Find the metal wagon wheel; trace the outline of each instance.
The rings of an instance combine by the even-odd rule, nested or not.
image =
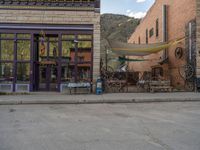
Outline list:
[[[186,80],[189,79],[191,79],[193,77],[194,73],[194,68],[190,65],[183,65],[185,66],[181,66],[179,69],[179,73],[182,78]]]
[[[193,92],[195,90],[195,86],[194,82],[190,82],[186,81],[185,85],[185,89],[190,92]]]
[[[115,81],[115,92],[120,92],[121,87],[121,83],[119,79],[115,79],[116,83]]]
[[[113,67],[107,66],[107,70],[106,67],[102,67],[101,70],[101,77],[106,80],[111,79],[113,78],[114,74],[114,69],[112,68]]]

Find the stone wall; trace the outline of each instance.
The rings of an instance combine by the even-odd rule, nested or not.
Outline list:
[[[94,27],[94,31],[93,35],[94,39],[93,43],[94,47],[94,54],[93,75],[93,79],[96,80],[100,73],[99,69],[100,67],[100,13],[93,11],[73,11],[65,10],[67,11],[61,10],[46,10],[48,11],[42,10],[10,10],[0,9],[0,23],[28,23],[57,24],[69,24],[67,25],[74,24],[92,24]]]

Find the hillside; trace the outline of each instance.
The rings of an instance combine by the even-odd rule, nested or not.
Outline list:
[[[140,20],[123,15],[109,14],[105,14],[101,15],[101,57],[104,61],[105,55],[105,51],[106,47],[109,47],[107,42],[106,39],[120,41],[127,42],[127,40],[131,35],[139,24]],[[110,62],[109,65],[114,66],[112,67],[116,66],[116,63],[114,63],[114,64]],[[109,55],[108,59],[109,59],[115,56],[113,56]]]

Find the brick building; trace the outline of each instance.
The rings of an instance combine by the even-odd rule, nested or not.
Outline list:
[[[198,0],[196,0],[196,8],[197,12],[196,21],[197,28],[196,29],[196,50],[197,48],[196,55],[197,62],[196,66],[197,64],[196,71],[196,75],[198,80],[197,81],[197,85],[199,88],[200,80],[199,82],[200,74],[200,1]]]
[[[85,82],[90,83],[96,80],[99,75],[100,53],[100,0],[51,0],[2,0],[0,3],[0,91],[20,92],[33,91],[63,91],[67,87],[68,83],[81,83]]]
[[[185,89],[196,83],[195,76],[199,77],[200,73],[198,68],[199,64],[199,54],[195,53],[200,49],[199,30],[199,20],[200,2],[197,0],[173,0],[175,1],[167,0],[156,0],[153,5],[142,20],[140,24],[130,38],[128,42],[130,43],[143,44],[155,43],[164,42],[169,42],[181,38],[185,37],[185,40],[180,43],[158,53],[145,56],[145,59],[149,59],[152,61],[136,63],[138,62],[133,62],[129,64],[129,68],[134,71],[143,72],[151,72],[153,77],[160,76],[164,76],[162,78],[171,80],[173,87],[179,89]],[[185,74],[185,69],[189,70]],[[197,26],[195,25],[197,21]]]

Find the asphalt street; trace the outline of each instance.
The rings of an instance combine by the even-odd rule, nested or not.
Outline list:
[[[0,106],[0,150],[200,150],[200,102],[174,102],[170,103],[157,103],[121,104],[108,104],[62,105],[20,105]]]

